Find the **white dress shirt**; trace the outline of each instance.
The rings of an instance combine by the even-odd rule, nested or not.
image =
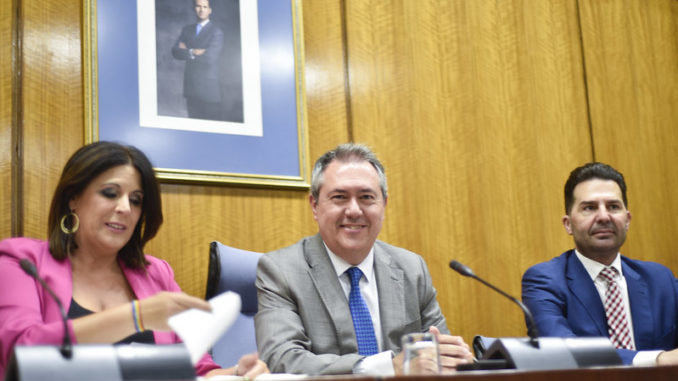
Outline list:
[[[358,363],[353,369],[354,373],[368,374],[384,376],[390,376],[394,375],[392,359],[394,355],[392,351],[383,351],[383,340],[381,327],[377,283],[374,268],[374,248],[372,248],[365,259],[361,263],[356,266],[350,264],[335,254],[325,245],[327,251],[345,295],[348,301],[351,288],[350,276],[345,272],[352,267],[358,267],[364,275],[359,282],[360,291],[370,313],[378,346],[380,352],[374,355],[368,356]]]
[[[620,255],[619,252],[610,266],[614,268],[618,271],[618,277],[616,280],[620,288],[622,299],[629,327],[633,348],[636,348],[633,332],[633,324],[626,280],[623,274]],[[606,281],[600,279],[598,276],[601,270],[607,266],[586,257],[576,250],[574,252],[590,276],[595,285],[604,306],[605,300],[605,294],[607,289],[607,285]],[[651,350],[653,351],[638,351],[633,360],[633,365],[647,366],[648,365],[656,365],[656,358],[662,351]]]

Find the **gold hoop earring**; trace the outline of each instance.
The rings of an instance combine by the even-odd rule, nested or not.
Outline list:
[[[60,226],[61,230],[63,233],[68,235],[76,233],[79,227],[79,220],[78,216],[74,212],[70,212],[70,213],[63,216],[60,221]],[[67,228],[65,224],[66,220],[69,216],[72,216],[73,222],[73,226],[69,229]]]

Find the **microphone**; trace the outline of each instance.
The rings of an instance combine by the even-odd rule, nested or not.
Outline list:
[[[539,344],[538,340],[539,334],[532,314],[526,306],[520,301],[494,286],[476,275],[470,268],[455,260],[452,260],[448,266],[464,276],[470,277],[475,279],[509,299],[520,306],[528,323],[528,335],[530,338],[530,344],[536,348],[539,348]]]
[[[35,265],[29,260],[24,258],[20,260],[20,266],[27,274],[37,280],[41,285],[56,302],[60,310],[61,315],[64,327],[64,336],[62,344],[60,348],[60,352],[64,358],[70,359],[73,355],[72,342],[68,328],[67,321],[67,316],[62,303],[53,291],[39,274]]]

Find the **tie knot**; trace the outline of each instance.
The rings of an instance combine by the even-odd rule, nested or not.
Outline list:
[[[606,267],[600,271],[599,276],[601,278],[609,283],[614,281],[618,273],[617,269],[613,267]]]
[[[357,267],[352,267],[347,270],[347,272],[349,275],[351,282],[352,286],[355,286],[359,284],[359,282],[363,275],[362,271]]]

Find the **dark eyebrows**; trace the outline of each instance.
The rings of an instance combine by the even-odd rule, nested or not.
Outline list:
[[[603,200],[606,206],[607,205],[623,205],[623,201],[618,199],[609,199],[607,200]],[[599,201],[588,200],[586,200],[581,202],[577,205],[582,206],[594,206],[598,205]]]

